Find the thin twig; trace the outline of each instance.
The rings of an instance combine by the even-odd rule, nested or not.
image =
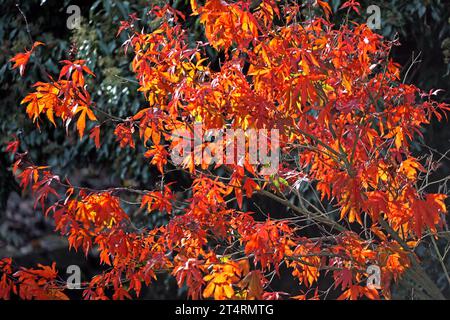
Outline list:
[[[29,26],[28,21],[25,14],[24,13],[20,7],[20,6],[17,2],[16,6],[19,11],[23,17],[26,25],[26,30],[31,44],[32,46],[34,42],[33,40]]]

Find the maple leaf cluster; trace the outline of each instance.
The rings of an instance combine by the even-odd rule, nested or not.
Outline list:
[[[134,15],[120,25],[119,33],[128,33],[125,50],[133,52],[132,67],[147,105],[125,119],[114,117],[116,141],[123,148],[143,146],[150,165],[156,166],[162,177],[173,166],[170,154],[182,142],[176,132],[193,133],[194,122],[201,122],[205,129],[278,129],[282,159],[277,174],[263,175],[247,156],[234,164],[200,165],[192,154],[176,168],[190,175],[193,182],[183,198],[177,197],[176,184],[166,183],[153,190],[139,190],[122,187],[96,190],[76,186],[52,173],[50,168],[33,164],[26,153],[19,153],[17,140],[7,147],[16,157],[14,171],[24,188],[30,187],[43,208],[50,201],[46,213],[54,218],[57,231],[67,237],[71,248],[86,252],[98,248],[101,263],[110,267],[84,284],[85,299],[122,299],[140,295],[143,284],[148,285],[162,272],[172,274],[180,287],[186,286],[190,298],[239,299],[278,299],[290,295],[269,289],[273,276],[288,271],[293,280],[294,299],[321,298],[327,293],[319,290],[319,277],[330,276],[342,299],[390,298],[390,286],[409,268],[417,264],[414,249],[425,231],[435,233],[444,224],[445,194],[427,194],[416,185],[425,168],[410,152],[411,141],[435,115],[440,121],[448,106],[437,103],[416,87],[400,82],[399,66],[388,57],[393,45],[364,25],[353,24],[336,27],[320,16],[306,21],[298,21],[299,6],[264,0],[254,9],[247,1],[226,2],[219,0],[207,0],[203,6],[192,0],[192,11],[204,28],[207,43],[190,44],[188,34],[183,28],[184,15],[169,6],[149,11],[160,22],[156,28],[137,28],[138,19]],[[76,117],[78,134],[83,137],[87,118],[94,124],[89,136],[100,146],[100,127],[112,123],[107,120],[98,125],[95,104],[91,101],[84,75],[94,75],[84,60],[64,61],[58,80],[35,83],[35,90],[23,99],[28,117],[38,124],[43,115],[56,126],[58,117],[67,130]],[[8,299],[12,293],[24,298],[66,298],[56,280],[55,266],[13,272],[10,258],[0,261],[0,297]],[[168,223],[160,226],[137,228],[121,205],[121,193],[134,193],[147,213],[168,215]],[[271,211],[263,218],[245,208],[256,196],[269,199],[285,207],[291,216],[286,218]],[[365,286],[369,265],[380,266],[383,285],[378,289]],[[316,203],[304,199],[297,186],[303,181],[313,182],[317,192]],[[217,68],[212,68],[205,48],[207,44],[226,57]],[[307,237],[302,231],[309,223],[318,227],[320,237]],[[332,11],[326,2],[318,0],[317,5],[328,16]],[[358,12],[358,4],[351,0],[342,7]],[[20,54],[13,59],[23,67],[30,56],[25,60]],[[223,148],[237,137],[231,136],[223,145],[216,144],[215,148]],[[298,206],[288,199],[293,195],[298,197]],[[215,142],[205,142],[200,148],[210,147]]]

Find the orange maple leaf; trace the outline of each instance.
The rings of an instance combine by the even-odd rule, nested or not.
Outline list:
[[[13,62],[14,64],[12,68],[13,69],[19,68],[19,72],[21,76],[23,76],[25,71],[25,68],[35,48],[41,45],[44,45],[44,43],[36,41],[32,46],[31,50],[26,50],[25,53],[20,53],[16,54],[13,58],[10,59],[10,62]]]

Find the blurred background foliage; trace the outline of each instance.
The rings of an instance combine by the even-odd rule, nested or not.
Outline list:
[[[121,46],[126,39],[126,32],[116,39],[119,22],[127,19],[129,14],[135,13],[147,23],[145,16],[152,4],[164,5],[165,1],[136,0],[132,1],[106,0],[89,1],[85,0],[2,0],[2,16],[0,20],[0,141],[1,145],[10,140],[13,134],[20,136],[23,145],[37,164],[49,164],[61,177],[68,176],[73,183],[97,188],[123,185],[149,188],[159,181],[157,172],[151,168],[142,156],[142,147],[121,149],[115,141],[113,125],[102,126],[101,135],[102,146],[98,151],[88,137],[79,140],[73,126],[68,133],[46,122],[42,122],[40,130],[28,119],[20,102],[29,91],[33,83],[47,79],[46,72],[56,77],[59,70],[58,62],[67,58],[72,42],[78,49],[77,59],[85,59],[97,77],[87,83],[98,109],[123,118],[133,114],[147,103],[137,91],[137,85],[130,69],[131,54],[125,54]],[[374,4],[381,8],[381,34],[390,39],[399,38],[402,45],[394,49],[393,59],[404,66],[403,76],[407,75],[406,82],[413,83],[425,90],[440,88],[446,90],[437,98],[450,103],[450,0],[361,0],[361,16],[350,16],[354,21],[365,22],[369,16],[365,9]],[[10,168],[12,159],[4,153],[2,147],[0,153],[0,255],[17,251],[24,261],[32,264],[50,258],[50,250],[40,243],[43,253],[37,253],[35,241],[50,234],[51,228],[40,212],[33,209],[32,204],[20,199],[18,186],[12,177]],[[429,152],[424,144],[441,153],[450,149],[450,131],[446,122],[432,124],[426,130],[425,141],[419,141],[414,145],[417,153]],[[43,41],[47,46],[38,48],[28,64],[25,76],[21,78],[8,61],[14,54],[32,46],[24,17],[20,11],[25,15],[33,41]],[[196,17],[190,17],[189,0],[171,0],[172,6],[185,13],[188,19],[185,24],[192,42],[205,39]],[[176,289],[173,281],[162,277],[161,285],[153,286],[153,291],[147,293],[147,297],[160,298],[180,296],[183,292]],[[449,290],[438,265],[424,248],[423,256],[428,270],[444,290]],[[65,24],[69,15],[66,10],[71,4],[81,7],[81,28],[70,31]],[[330,4],[336,13],[332,19],[337,25],[344,17],[345,12],[337,11],[344,0],[331,0]],[[447,157],[437,174],[443,176],[450,174],[449,162]],[[83,269],[87,275],[95,274],[95,264],[88,261]],[[210,51],[212,64],[218,64],[218,55]],[[74,254],[66,264],[83,259]],[[407,71],[416,56],[417,62]],[[49,243],[58,243],[50,237]]]

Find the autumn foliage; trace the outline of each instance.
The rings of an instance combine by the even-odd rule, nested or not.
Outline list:
[[[448,107],[430,99],[434,92],[427,93],[401,81],[399,66],[390,59],[390,51],[397,43],[387,41],[364,25],[353,23],[334,26],[326,19],[332,12],[326,1],[318,1],[313,9],[323,13],[310,20],[300,18],[300,5],[264,0],[255,8],[247,1],[227,2],[219,0],[207,0],[204,5],[191,0],[192,15],[199,17],[207,41],[191,45],[183,27],[184,15],[169,6],[151,9],[149,16],[158,18],[158,26],[152,30],[134,15],[121,23],[119,32],[129,35],[123,49],[132,56],[131,65],[147,104],[137,113],[122,119],[98,109],[89,92],[95,79],[85,60],[62,60],[60,73],[36,83],[22,102],[23,110],[38,127],[44,120],[69,133],[74,127],[80,139],[87,135],[98,148],[102,141],[102,126],[114,126],[117,143],[123,148],[146,147],[145,159],[161,173],[161,184],[150,190],[116,186],[103,190],[94,190],[75,185],[53,173],[51,168],[34,163],[26,152],[20,152],[20,141],[13,141],[6,148],[15,155],[14,172],[23,189],[31,188],[36,201],[55,222],[56,231],[67,238],[71,249],[87,252],[98,248],[101,263],[110,268],[83,283],[83,297],[87,299],[121,299],[139,296],[143,285],[149,285],[162,273],[171,273],[180,287],[186,286],[191,299],[318,299],[326,296],[318,280],[328,276],[342,299],[390,298],[390,286],[410,268],[421,274],[420,263],[413,251],[425,232],[437,233],[443,224],[446,207],[444,194],[427,194],[419,183],[426,170],[420,160],[411,154],[410,143],[434,116],[440,121]],[[201,122],[204,129],[278,129],[281,160],[277,174],[265,175],[245,157],[231,164],[204,165],[191,156],[176,167],[171,161],[171,151],[183,142],[174,132],[193,132],[194,122]],[[13,294],[25,299],[66,299],[65,287],[54,267],[40,266],[36,269],[17,268],[9,258],[0,262],[0,298],[9,299]],[[122,205],[120,197],[134,195],[148,215],[166,215],[168,223],[160,226],[137,228]],[[286,208],[287,215],[276,212],[251,212],[246,205],[256,197],[267,199]],[[164,181],[166,171],[175,169],[189,173],[191,186],[181,192],[175,182]],[[288,275],[292,278],[293,295],[271,290],[271,280]],[[380,288],[366,287],[368,265],[381,267],[382,283]],[[34,48],[11,59],[22,75]],[[316,202],[305,200],[298,186],[308,182],[316,191]],[[224,55],[218,67],[210,65],[206,46]],[[342,9],[358,11],[357,3],[349,0]],[[225,146],[208,140],[201,147],[220,148]],[[306,228],[315,228],[317,236],[309,237]]]

